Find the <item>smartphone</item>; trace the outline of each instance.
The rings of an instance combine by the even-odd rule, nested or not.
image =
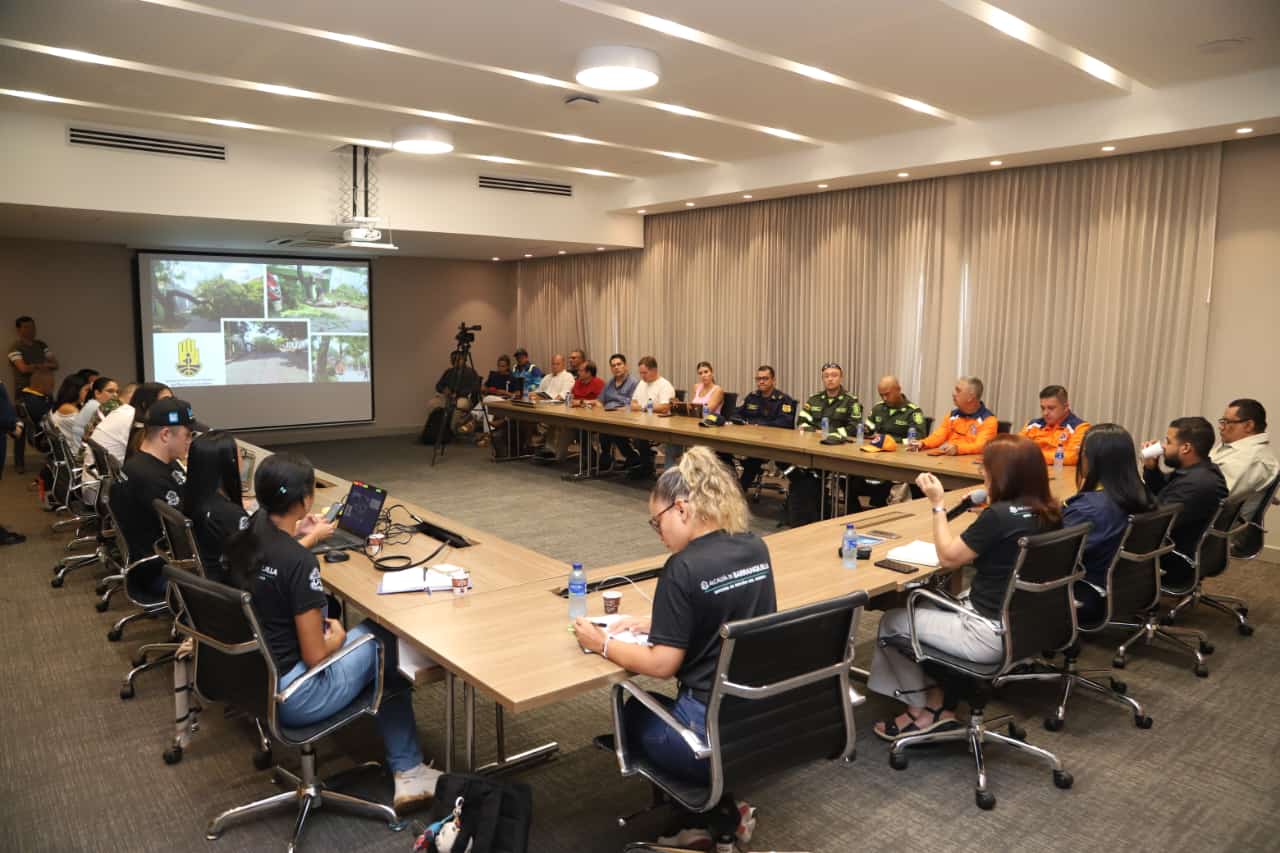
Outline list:
[[[867,535],[877,537],[884,539],[895,540],[900,538],[900,535],[889,531],[879,530],[868,530],[865,531]]]
[[[874,563],[875,566],[884,568],[904,574],[911,574],[919,571],[918,567],[912,566],[908,564],[888,559],[883,559]]]
[[[324,517],[324,521],[331,523],[334,521],[341,511],[344,504],[345,500],[337,500],[329,508]]]

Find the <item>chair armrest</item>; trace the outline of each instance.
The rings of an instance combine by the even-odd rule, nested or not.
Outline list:
[[[372,710],[376,710],[380,703],[382,688],[382,667],[383,649],[377,637],[371,634],[365,634],[353,642],[330,654],[290,684],[288,688],[276,694],[276,703],[281,704],[286,703],[302,686],[318,674],[369,643],[377,643],[377,660],[375,694],[375,700]]]
[[[913,653],[917,660],[926,658],[920,646],[915,625],[915,613],[920,599],[925,599],[944,609],[949,610],[969,619],[978,620],[986,624],[991,624],[989,620],[950,597],[928,589],[916,589],[911,592],[907,601],[907,608],[910,637]]]
[[[645,690],[628,679],[613,686],[615,702],[615,732],[620,760],[625,758],[625,739],[621,728],[622,692],[628,693],[653,713],[666,725],[676,731],[690,748],[697,759],[704,759],[711,756],[711,748],[697,734],[672,716],[668,710],[658,702]]]

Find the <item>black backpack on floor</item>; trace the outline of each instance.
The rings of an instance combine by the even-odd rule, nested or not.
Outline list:
[[[820,505],[822,497],[822,480],[816,472],[797,468],[789,476],[790,483],[784,509],[784,520],[789,527],[797,527],[816,522],[820,519]]]
[[[454,853],[466,850],[467,843],[471,842],[471,853],[527,853],[533,806],[531,787],[526,783],[504,781],[474,774],[446,773],[437,780],[430,821],[434,823],[452,814],[460,797],[462,830],[453,843]],[[433,843],[414,848],[434,851]]]

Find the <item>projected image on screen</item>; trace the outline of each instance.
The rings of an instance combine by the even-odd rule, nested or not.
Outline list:
[[[230,428],[368,421],[372,418],[372,357],[370,341],[370,271],[368,261],[185,255],[139,253],[139,285],[145,378],[165,383],[196,406],[203,420]],[[208,407],[216,407],[224,417],[209,416]]]

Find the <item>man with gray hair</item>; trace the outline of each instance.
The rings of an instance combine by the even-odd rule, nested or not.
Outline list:
[[[961,376],[957,381],[953,390],[953,402],[955,407],[922,442],[920,447],[932,455],[959,455],[980,454],[987,443],[997,434],[998,424],[995,414],[988,409],[982,401],[983,383],[977,377]]]

